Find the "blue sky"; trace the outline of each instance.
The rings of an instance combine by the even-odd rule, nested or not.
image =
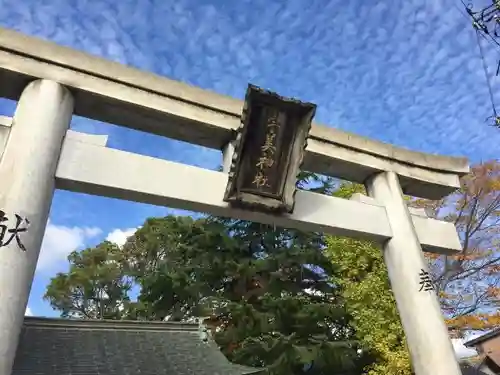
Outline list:
[[[492,113],[474,34],[468,20],[456,9],[462,5],[459,0],[406,1],[240,0],[113,1],[109,0],[3,0],[0,10],[0,25],[106,58],[242,99],[248,82],[318,104],[316,121],[416,150],[471,158],[472,162],[497,158],[500,141],[500,131],[483,122]],[[111,234],[113,239],[123,237],[123,232],[140,225],[147,216],[163,215],[171,211],[165,208],[57,191],[55,195],[43,248],[29,303],[30,310],[37,315],[55,315],[41,299],[49,278],[66,267],[64,258],[72,249],[97,243]],[[212,168],[220,163],[219,152],[75,117],[71,126],[76,130],[109,135],[108,146],[151,156]],[[0,114],[12,115],[15,103],[1,100]],[[488,45],[488,60],[492,72],[500,55]],[[497,98],[499,77],[492,80]]]

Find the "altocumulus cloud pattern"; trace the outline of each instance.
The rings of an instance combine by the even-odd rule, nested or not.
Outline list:
[[[500,133],[483,122],[491,113],[474,35],[470,23],[458,9],[461,5],[460,0],[437,0],[428,2],[387,0],[373,1],[275,0],[206,1],[184,0],[139,1],[29,0],[4,0],[0,12],[0,24],[30,34],[222,93],[242,98],[248,81],[293,96],[316,102],[319,106],[317,121],[417,150],[467,156],[476,161],[498,156],[495,146],[500,139]],[[200,149],[192,150],[177,143],[171,152],[163,150],[159,156],[179,158],[181,148],[186,159],[199,159]],[[140,147],[142,137],[134,141],[127,137],[128,132],[114,129],[120,148]],[[211,152],[204,151],[211,155],[198,162],[212,164],[217,160]],[[496,55],[490,57],[494,70]]]

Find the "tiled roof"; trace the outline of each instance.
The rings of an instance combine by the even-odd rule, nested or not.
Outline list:
[[[199,325],[167,322],[100,321],[56,319],[25,317],[24,325],[21,334],[12,375],[59,375],[63,374],[82,375],[230,375],[256,374],[261,370],[230,363],[220,351],[215,343],[203,333]]]
[[[500,328],[496,328],[485,334],[469,341],[463,344],[467,347],[472,347],[477,345],[478,344],[500,335]]]

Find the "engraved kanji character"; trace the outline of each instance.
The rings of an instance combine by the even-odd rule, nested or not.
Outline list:
[[[26,251],[26,248],[22,242],[20,236],[21,233],[27,232],[28,227],[30,223],[28,219],[22,217],[15,213],[16,223],[14,228],[8,228],[8,226],[2,223],[8,222],[8,218],[4,211],[0,210],[0,228],[0,247],[4,247],[9,245],[15,238],[17,244],[22,251]],[[27,224],[23,227],[20,227],[23,223]],[[7,234],[9,235],[6,241]]]
[[[269,168],[274,164],[274,160],[273,159],[266,156],[261,156],[259,159],[258,164],[257,162],[256,167],[261,168],[259,169]]]
[[[270,128],[279,128],[278,120],[276,116],[273,116],[269,118],[267,122],[267,127]]]
[[[425,292],[434,290],[434,285],[432,281],[428,272],[422,269],[421,270],[419,274],[420,278],[420,287],[419,291],[425,291]]]
[[[255,176],[253,181],[252,184],[256,185],[258,188],[266,186],[270,186],[268,184],[268,177],[263,174],[262,172],[258,172]]]
[[[266,139],[263,146],[261,148],[262,152],[271,154],[272,155],[276,151],[276,147],[274,145],[274,140],[276,136],[276,134],[272,132],[266,134]]]
[[[274,108],[272,108],[271,107],[269,116],[267,120],[267,126],[268,128],[272,128],[274,127],[279,128],[278,119],[279,112]]]

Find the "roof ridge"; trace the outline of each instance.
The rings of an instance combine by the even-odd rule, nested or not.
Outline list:
[[[488,340],[499,335],[500,333],[500,327],[497,327],[482,335],[468,341],[464,343],[464,346],[469,347],[474,346],[480,343]]]
[[[37,317],[24,317],[24,327],[41,327],[87,329],[111,329],[149,331],[184,331],[199,332],[200,328],[200,323],[194,323],[177,322],[165,321],[119,320],[79,319],[59,318]]]

